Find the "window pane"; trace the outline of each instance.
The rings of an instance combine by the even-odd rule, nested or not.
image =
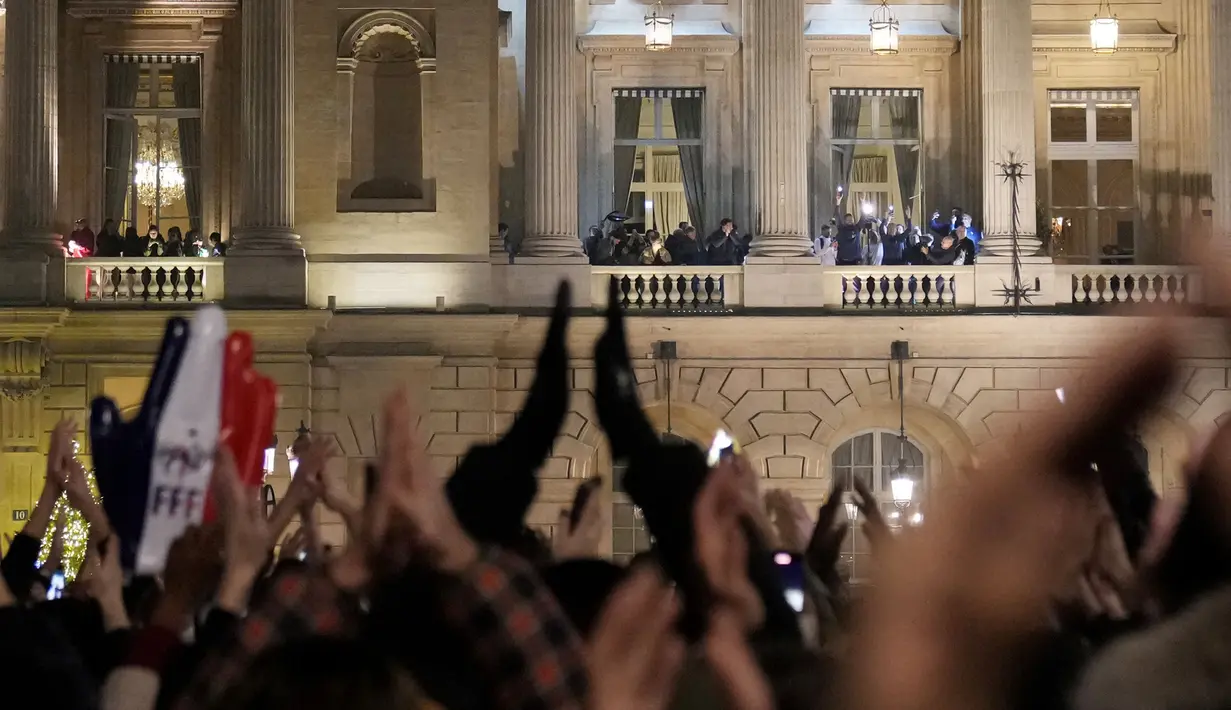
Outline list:
[[[1096,163],[1097,178],[1098,206],[1103,207],[1132,207],[1137,206],[1134,161],[1130,160],[1101,160]]]
[[[1058,210],[1053,213],[1053,223],[1057,228],[1056,247],[1057,257],[1073,257],[1077,260],[1084,260],[1090,256],[1089,245],[1089,236],[1088,215],[1085,210]]]
[[[853,464],[856,466],[865,466],[869,467],[874,465],[874,453],[875,433],[868,433],[859,436],[852,440],[853,448]]]
[[[1059,143],[1068,142],[1082,143],[1087,141],[1087,108],[1085,104],[1075,105],[1052,105],[1050,111],[1051,141]]]
[[[635,543],[635,534],[633,530],[629,529],[613,529],[612,547],[613,553],[621,554],[631,554],[636,552]]]
[[[1106,264],[1133,263],[1135,255],[1135,210],[1108,210],[1098,212],[1096,216],[1098,224],[1098,236],[1100,248],[1100,262]]]
[[[1057,207],[1088,206],[1089,200],[1089,184],[1088,165],[1087,161],[1076,161],[1059,160],[1051,162],[1052,204]]]
[[[855,479],[861,481],[871,490],[875,491],[875,486],[873,478],[874,472],[873,467],[870,466],[866,467],[858,467],[854,469],[852,473]]]
[[[833,454],[833,466],[836,468],[840,467],[844,468],[849,467],[852,463],[852,456],[853,442],[849,440],[841,444]]]
[[[1097,142],[1131,142],[1133,138],[1133,113],[1131,105],[1123,104],[1101,104],[1095,106],[1096,138]]]
[[[617,528],[631,528],[635,526],[636,522],[632,505],[628,503],[615,503],[613,506],[613,526]]]
[[[647,140],[656,138],[656,131],[654,101],[653,99],[642,99],[642,105],[638,127],[637,138]]]

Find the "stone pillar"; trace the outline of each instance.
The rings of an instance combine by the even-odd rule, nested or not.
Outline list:
[[[1026,256],[1037,254],[1042,245],[1036,234],[1036,178],[1035,113],[1031,24],[1031,3],[1018,0],[982,0],[980,16],[981,48],[981,76],[983,156],[983,247],[994,255],[1012,256],[1012,201],[1010,185],[1003,178],[998,164],[1011,160],[1026,163],[1025,174],[1018,190],[1019,221],[1018,226],[1020,254]]]
[[[578,51],[576,45],[574,0],[536,0],[527,3],[527,169],[526,173],[527,227],[520,254],[531,257],[568,258],[582,256],[578,214],[578,176],[579,172],[577,90]]]
[[[55,0],[9,0],[5,20],[5,136],[7,143],[5,218],[0,238],[0,274],[0,300],[9,303],[45,303],[63,299],[64,269],[64,244],[55,224],[58,208],[58,39],[59,1]]]
[[[809,230],[807,184],[808,167],[809,103],[807,96],[808,65],[804,45],[805,17],[804,0],[753,0],[747,4],[748,46],[748,104],[751,110],[752,193],[754,214],[752,255],[766,257],[798,257],[810,255],[812,246]]]
[[[294,152],[295,90],[295,43],[294,0],[261,0],[242,2],[241,121],[243,136],[239,222],[233,230],[231,247],[226,262],[226,299],[230,301],[303,305],[306,301],[307,268],[300,237],[294,230],[295,196]]]
[[[1212,122],[1211,126],[1213,211],[1214,215],[1213,236],[1226,252],[1231,252],[1231,6],[1224,1],[1210,2],[1210,44],[1212,56],[1211,76],[1212,94]]]

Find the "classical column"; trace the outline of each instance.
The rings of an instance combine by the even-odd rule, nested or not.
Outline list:
[[[752,0],[746,5],[748,32],[748,104],[751,108],[752,162],[755,171],[751,184],[755,214],[751,250],[754,256],[779,257],[797,257],[810,255],[812,247],[808,224],[807,174],[808,168],[809,103],[807,97],[807,59],[804,46],[805,18],[804,0]]]
[[[1026,163],[1025,176],[1019,183],[1017,198],[1019,210],[1018,230],[1020,254],[1026,256],[1036,254],[1042,245],[1036,234],[1036,189],[1035,110],[1033,84],[1033,58],[1031,26],[1031,3],[1018,0],[982,0],[980,16],[981,44],[981,74],[983,157],[983,247],[995,255],[1008,256],[1012,255],[1012,202],[1011,185],[1002,178],[999,165],[1009,161]]]
[[[520,250],[521,255],[537,257],[574,257],[582,255],[578,223],[578,157],[577,58],[574,0],[536,0],[526,3],[527,21],[526,80],[528,127],[526,174],[527,214],[526,234]]]
[[[304,306],[307,300],[307,264],[300,237],[294,229],[295,206],[294,141],[295,100],[294,0],[246,0],[242,1],[241,104],[242,152],[238,220],[232,231],[230,252],[225,262],[225,300],[234,304]]]
[[[242,157],[239,223],[233,231],[233,250],[239,252],[302,252],[299,235],[294,231],[295,189],[294,163],[295,73],[293,0],[245,0],[242,4],[242,99],[241,108],[244,151]]]
[[[1212,187],[1214,220],[1213,237],[1221,243],[1227,251],[1231,253],[1231,6],[1224,0],[1210,2],[1210,21],[1212,64],[1211,68],[1212,106],[1211,142],[1212,150]]]
[[[58,34],[59,2],[55,0],[9,0],[5,17],[5,120],[8,157],[6,165],[6,211],[0,243],[6,252],[27,253],[33,256],[63,256],[63,242],[55,227],[58,207]]]

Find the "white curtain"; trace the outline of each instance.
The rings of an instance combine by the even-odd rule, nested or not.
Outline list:
[[[677,228],[679,223],[686,221],[690,222],[687,198],[685,192],[677,190],[670,192],[651,192],[651,198],[654,203],[654,226],[666,237]],[[654,182],[660,184],[682,185],[684,176],[679,157],[675,155],[654,155],[653,168]]]

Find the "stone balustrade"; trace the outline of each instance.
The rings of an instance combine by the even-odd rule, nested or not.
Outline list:
[[[1071,299],[1063,304],[1084,305],[1167,302],[1186,303],[1201,303],[1203,298],[1199,271],[1189,267],[1136,265],[1088,266],[1057,265],[1056,269],[1057,289],[1062,291],[1066,285],[1070,287]]]
[[[223,259],[205,258],[125,258],[119,259],[88,258],[84,259],[69,259],[66,264],[66,301],[75,304],[97,304],[114,305],[183,304],[221,301],[223,297]]]
[[[845,267],[826,269],[822,275],[826,302],[834,308],[876,310],[954,309],[960,306],[971,307],[975,306],[974,267],[870,267]]]
[[[742,281],[743,269],[739,267],[651,267],[593,267],[591,302],[596,306],[605,306],[608,298],[608,289],[611,279],[616,278],[622,306],[631,309],[689,311],[723,311],[742,305]]]

